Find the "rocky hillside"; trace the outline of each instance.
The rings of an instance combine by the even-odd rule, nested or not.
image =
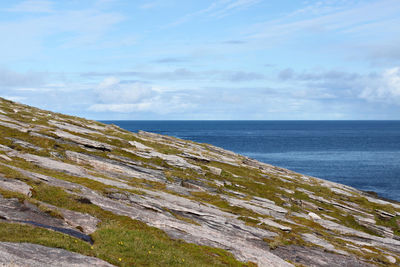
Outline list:
[[[400,259],[400,204],[379,199],[347,186],[307,176],[259,162],[208,144],[201,144],[146,132],[132,133],[115,126],[50,112],[0,99],[0,265],[21,266],[257,266],[398,266]]]

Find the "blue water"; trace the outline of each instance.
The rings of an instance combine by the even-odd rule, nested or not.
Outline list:
[[[113,123],[121,127],[134,132],[141,130],[174,136],[179,138],[212,144],[256,159],[260,161],[293,170],[297,172],[349,185],[359,189],[377,192],[380,196],[400,201],[400,121],[106,121],[106,123]]]

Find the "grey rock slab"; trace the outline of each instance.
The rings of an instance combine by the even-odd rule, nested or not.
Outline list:
[[[395,264],[397,260],[396,261],[396,257],[395,259],[394,257],[389,255],[385,255],[386,259],[392,264]]]
[[[52,120],[49,120],[48,123],[56,127],[61,129],[70,131],[83,134],[101,134],[103,133],[86,128],[82,127],[72,124],[69,123]]]
[[[97,230],[97,226],[101,221],[98,219],[88,214],[60,208],[46,203],[40,202],[40,205],[56,211],[60,212],[62,216],[64,221],[73,228],[78,228],[78,227],[83,230],[81,231],[86,234],[90,234],[96,231]]]
[[[4,189],[5,190],[16,192],[18,192],[30,197],[32,195],[31,190],[32,189],[30,186],[23,182],[16,179],[11,179],[2,177],[1,173],[0,175],[0,188]]]
[[[280,187],[278,188],[284,191],[288,194],[294,194],[294,191],[286,188]]]
[[[45,150],[41,147],[39,147],[28,142],[25,142],[25,141],[14,138],[5,138],[11,140],[13,144],[16,144],[21,146],[25,148],[32,149],[38,151],[40,151]]]
[[[0,158],[7,161],[12,161],[12,159],[5,155],[1,154],[0,153]]]
[[[260,266],[292,266],[265,250],[259,247],[258,243],[261,242],[263,237],[273,237],[277,234],[268,231],[247,226],[245,223],[232,217],[232,214],[221,211],[211,205],[208,206],[180,197],[163,192],[144,190],[147,195],[131,195],[128,202],[113,200],[102,196],[90,190],[86,190],[80,189],[84,191],[81,195],[89,199],[92,203],[112,212],[116,214],[128,216],[134,219],[140,220],[152,226],[156,227],[169,233],[179,233],[180,238],[192,243],[215,246],[223,248],[228,248],[241,260],[258,262]],[[172,216],[168,212],[164,212],[160,207],[167,207],[186,214],[191,214],[200,218],[202,225],[196,225],[179,220]]]
[[[58,179],[52,177],[37,173],[25,170],[20,168],[5,164],[0,163],[0,165],[13,169],[20,172],[23,175],[35,181],[44,182],[50,185],[64,188],[72,191],[79,190],[82,186],[79,185],[74,183]]]
[[[61,130],[57,130],[53,132],[53,133],[59,137],[65,139],[70,140],[78,144],[92,148],[103,150],[112,151],[115,147],[111,145],[93,140],[85,138],[75,135],[69,133]]]
[[[22,243],[0,242],[0,263],[5,265],[25,267],[52,267],[56,266],[63,267],[79,267],[96,266],[103,267],[114,266],[100,259],[83,255],[58,248],[52,248],[30,243]]]
[[[145,150],[143,151],[150,150],[154,150],[154,149],[139,142],[135,141],[129,141],[129,144],[140,150]]]
[[[366,218],[361,216],[353,215],[356,221],[361,225],[367,228],[376,233],[385,237],[393,238],[394,236],[393,230],[387,227],[382,226],[380,225],[376,225],[376,220],[372,218]]]
[[[342,225],[328,220],[322,219],[313,220],[318,223],[325,228],[332,231],[351,236],[354,236],[368,241],[371,245],[375,246],[375,245],[387,248],[393,251],[400,253],[400,241],[390,238],[384,237],[384,238],[368,234]]]
[[[351,197],[355,195],[353,193],[346,190],[341,189],[339,188],[334,187],[330,188],[330,190],[337,194],[346,196]]]
[[[374,217],[374,215],[366,212],[366,211],[363,210],[363,208],[359,207],[357,204],[349,202],[346,202],[346,204],[350,204],[353,206],[346,205],[333,200],[328,200],[322,197],[313,195],[309,195],[310,198],[314,200],[318,201],[325,204],[332,205],[346,212],[349,212],[353,214],[360,215],[364,216],[365,217],[373,219]]]
[[[99,177],[88,174],[88,172],[85,168],[56,160],[45,157],[29,154],[20,153],[16,151],[8,152],[8,156],[14,156],[22,158],[39,166],[48,169],[66,173],[74,176],[83,177],[102,183],[106,185],[115,186],[121,188],[130,189],[134,188],[130,186],[124,182],[116,179],[112,180]]]
[[[321,220],[321,217],[315,213],[313,212],[309,212],[308,214],[309,218],[315,221]]]
[[[117,175],[129,176],[131,177],[153,181],[166,181],[162,172],[158,170],[150,169],[131,164],[124,163],[120,161],[107,159],[101,157],[70,151],[66,151],[67,158],[79,164],[87,164],[93,167],[98,171],[102,171],[116,174]]]
[[[9,116],[1,115],[0,113],[0,120],[13,123],[18,124],[19,124],[19,122],[13,119],[8,117]]]
[[[320,248],[300,246],[292,245],[287,246],[281,246],[271,251],[282,258],[290,260],[298,264],[303,264],[304,266],[315,267],[373,267],[377,265],[365,262],[360,260],[353,256],[341,255],[336,254],[327,252]]]
[[[166,184],[166,189],[170,191],[174,192],[180,195],[189,196],[190,196],[190,194],[191,190],[188,189],[183,187],[179,184],[173,183],[168,183],[170,184]]]
[[[89,199],[94,204],[106,210],[108,210],[116,214],[128,216],[134,219],[140,220],[150,225],[161,229],[169,233],[175,232],[180,232],[184,240],[198,244],[211,245],[223,248],[229,248],[240,260],[247,261],[251,260],[259,263],[259,266],[292,266],[255,244],[260,241],[262,237],[273,237],[277,234],[267,231],[247,226],[242,221],[232,218],[232,214],[223,212],[214,207],[205,205],[169,194],[162,192],[154,192],[155,198],[144,199],[145,206],[140,205],[140,198],[147,196],[138,196],[136,202],[131,200],[129,205],[104,197],[85,187],[46,176],[24,171],[32,177],[56,186],[60,186],[82,192],[82,193],[70,192]],[[155,206],[164,206],[167,201],[169,202],[169,207],[182,207],[182,212],[194,213],[208,223],[201,226],[195,225],[178,220],[170,215],[155,211],[156,209],[148,208],[153,205],[148,199],[153,199]],[[181,203],[186,203],[187,208]],[[152,192],[147,190],[146,194]],[[190,206],[194,209],[190,211]],[[195,208],[200,209],[198,212]]]
[[[120,202],[109,199],[107,200],[98,195],[96,196],[93,191],[92,194],[85,194],[93,203],[116,214],[123,215],[143,221],[148,224],[170,233],[180,233],[179,237],[188,242],[204,245],[209,245],[224,248],[228,248],[239,260],[256,262],[261,266],[292,266],[292,265],[275,256],[267,250],[260,248],[257,244],[262,236],[271,236],[271,234],[261,229],[252,228],[251,232],[247,231],[251,228],[238,220],[237,224],[232,224],[223,217],[217,216],[209,216],[208,220],[209,224],[203,224],[200,226],[184,222],[166,214],[160,213],[146,207],[141,207],[140,203],[135,203],[138,205],[125,205]],[[254,243],[250,240],[258,240]],[[145,205],[149,205],[148,200]],[[165,204],[165,200],[161,203]]]
[[[385,220],[389,220],[397,215],[395,214],[393,214],[382,210],[376,209],[374,210],[376,211],[378,216],[382,219]]]
[[[275,222],[272,220],[266,218],[262,218],[261,221],[263,223],[266,225],[274,227],[279,229],[280,230],[287,232],[290,232],[292,230],[291,227],[285,226]]]
[[[15,151],[11,151],[13,152],[8,152],[9,157],[18,157],[26,160],[44,168],[63,172],[79,176],[86,176],[87,174],[86,170],[82,167],[59,161],[45,157],[34,155],[32,154],[22,153]]]
[[[185,141],[179,139],[158,134],[140,131],[138,133],[139,138],[145,139],[151,141],[156,141],[170,146],[174,146],[179,149],[186,153],[190,154],[194,152],[202,154],[201,159],[209,161],[215,161],[224,162],[232,165],[239,166],[238,160],[241,156],[233,152],[216,147],[211,145],[205,144],[203,146],[193,143]],[[175,145],[180,144],[180,147]],[[200,152],[207,152],[203,153]]]
[[[0,150],[3,151],[11,151],[12,149],[11,148],[0,144]]]
[[[304,240],[311,243],[322,247],[328,251],[329,251],[344,255],[348,255],[350,254],[345,251],[334,248],[336,247],[327,241],[318,237],[313,234],[307,233],[305,233],[301,235],[303,239]]]
[[[25,201],[22,204],[18,199],[12,198],[3,198],[0,194],[0,217],[10,223],[22,223],[53,230],[81,239],[85,241],[91,242],[91,238],[76,229],[68,224],[62,219],[53,217],[39,209],[37,206]]]
[[[26,127],[21,126],[13,123],[3,122],[5,121],[0,121],[0,125],[5,127],[17,130],[21,132],[27,133],[28,132],[28,128]]]
[[[212,173],[219,176],[220,174],[221,176],[222,170],[222,169],[216,167],[208,166],[207,167],[210,171]]]
[[[400,210],[400,205],[398,204],[383,200],[375,198],[368,196],[363,196],[370,202],[371,202],[384,205],[390,205],[399,210]]]
[[[183,169],[189,168],[197,171],[200,172],[202,171],[202,168],[196,165],[189,163],[183,158],[179,156],[175,155],[171,155],[157,152],[158,151],[145,151],[137,152],[129,150],[129,152],[134,153],[142,157],[147,158],[155,158],[157,157],[165,161],[169,164],[180,168],[185,168]]]
[[[93,123],[88,123],[86,124],[85,125],[85,126],[93,129],[98,131],[102,131],[106,129],[107,126],[105,125],[100,125]]]
[[[259,214],[275,217],[279,218],[283,216],[289,212],[285,209],[270,202],[272,201],[267,199],[263,202],[258,200],[245,200],[234,198],[227,196],[220,196],[234,206],[239,206],[253,211]]]

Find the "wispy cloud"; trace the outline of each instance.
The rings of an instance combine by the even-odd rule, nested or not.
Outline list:
[[[42,0],[28,0],[20,2],[19,3],[11,7],[6,9],[6,11],[13,12],[35,13],[51,13],[55,10],[53,8],[54,4],[52,1]]]
[[[6,69],[0,69],[0,86],[5,87],[24,87],[28,86],[30,87],[34,86],[43,85],[45,80],[45,75],[42,73],[35,72],[31,72],[21,73]]]
[[[144,3],[139,6],[140,9],[152,9],[162,7],[167,5],[165,1],[159,0],[155,0],[151,1],[148,1]]]
[[[115,25],[123,21],[124,17],[120,14],[115,12],[98,10],[93,7],[85,9],[77,10],[58,10],[54,12],[35,15],[37,16],[23,16],[18,20],[2,20],[0,23],[0,34],[2,37],[0,44],[0,51],[8,51],[2,56],[3,60],[8,58],[14,60],[22,59],[25,60],[36,57],[39,61],[42,57],[41,53],[45,48],[50,39],[52,43],[49,50],[60,48],[64,49],[77,47],[82,48],[87,47],[96,48],[102,45],[107,40],[105,37]]]
[[[204,81],[218,81],[241,82],[258,80],[262,80],[266,78],[262,73],[241,71],[227,71],[213,70],[195,71],[185,68],[179,68],[169,71],[162,71],[146,72],[134,71],[112,72],[88,72],[80,74],[85,77],[105,77],[109,76],[124,77],[135,77],[143,79],[154,80],[181,80]]]
[[[334,1],[336,5],[325,5],[321,1],[316,4],[310,5],[282,16],[280,18],[268,20],[262,23],[251,25],[247,36],[249,40],[258,39],[274,40],[276,42],[297,39],[300,35],[303,39],[307,36],[316,36],[324,34],[340,34],[345,36],[353,42],[358,38],[371,38],[373,34],[377,37],[388,36],[392,37],[400,34],[400,28],[392,26],[400,23],[400,19],[398,15],[400,11],[400,2],[395,0],[383,0],[379,1],[360,2],[356,1]],[[375,30],[377,25],[379,25],[379,31]]]
[[[166,58],[162,58],[152,61],[155,63],[163,63],[161,64],[165,63],[167,64],[170,63],[180,63],[189,61],[189,59],[180,57],[164,57]]]
[[[166,25],[166,27],[176,26],[180,24],[184,23],[198,17],[218,18],[217,19],[227,16],[231,15],[244,9],[246,9],[261,2],[261,0],[215,0],[207,7],[203,9],[185,15],[179,18],[170,24]]]

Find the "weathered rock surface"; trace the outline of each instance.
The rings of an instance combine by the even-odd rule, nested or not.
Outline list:
[[[103,266],[101,267],[115,266],[97,258],[85,256],[77,253],[70,252],[66,250],[46,247],[39,245],[27,243],[20,243],[0,242],[0,263],[4,266],[34,267],[51,267],[58,266],[62,267],[79,266],[83,267],[92,266]]]
[[[0,194],[0,219],[10,223],[16,222],[17,223],[23,223],[41,227],[67,234],[86,241],[91,242],[91,238],[87,234],[93,233],[96,229],[96,226],[99,220],[89,215],[53,207],[53,206],[42,203],[39,206],[48,208],[46,210],[57,210],[62,214],[63,218],[57,218],[42,210],[37,206],[27,201],[21,202],[16,199],[5,199]]]
[[[23,182],[15,179],[8,179],[1,176],[1,173],[0,175],[0,188],[4,190],[12,191],[17,192],[23,194],[27,196],[31,196],[31,190],[32,188],[30,186]]]
[[[321,249],[307,247],[295,246],[292,245],[284,247],[278,247],[272,252],[282,258],[290,260],[306,266],[315,267],[322,267],[320,266],[329,267],[370,267],[376,265],[360,260],[355,257],[343,255],[340,255],[332,253],[328,253]]]
[[[34,109],[30,107],[0,100],[0,221],[9,224],[27,224],[60,232],[96,245],[89,234],[97,235],[110,221],[129,218],[162,230],[172,238],[199,245],[205,245],[225,249],[240,261],[251,261],[261,266],[292,266],[297,263],[309,266],[369,266],[400,263],[400,204],[379,198],[348,186],[300,174],[251,159],[209,144],[200,144],[171,137],[146,132],[130,133],[114,125],[105,125],[95,122]],[[0,263],[35,266],[111,266],[101,260],[61,250],[29,244],[0,243]],[[45,188],[51,192],[58,192],[67,203],[61,203],[46,196],[41,197],[37,188]]]

